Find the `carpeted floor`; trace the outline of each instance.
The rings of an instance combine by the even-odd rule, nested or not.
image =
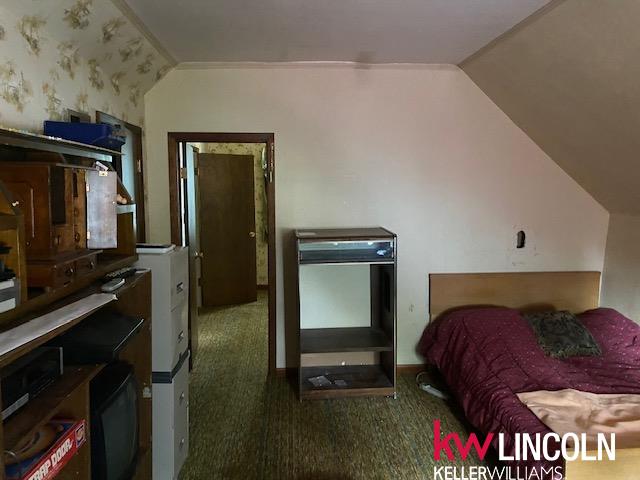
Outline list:
[[[366,398],[299,402],[294,389],[283,376],[267,379],[267,297],[263,294],[257,303],[212,310],[200,316],[199,350],[191,380],[190,454],[181,474],[181,480],[210,479],[339,480],[372,479],[433,479],[433,419],[441,419],[444,432],[464,432],[465,428],[443,402],[419,390],[415,385],[413,375],[399,375],[398,399]],[[478,460],[468,461],[464,465],[479,464]],[[439,466],[453,464],[437,462]]]

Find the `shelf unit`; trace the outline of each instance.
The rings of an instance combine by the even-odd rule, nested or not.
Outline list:
[[[20,252],[19,258],[9,258],[6,263],[21,277],[23,292],[20,304],[15,308],[0,314],[0,335],[6,331],[100,291],[102,277],[108,272],[132,265],[136,260],[135,208],[126,190],[120,185],[117,192],[130,201],[128,205],[117,208],[117,247],[91,250],[97,259],[72,281],[54,289],[27,288],[24,264],[28,255],[25,250],[24,216],[20,206],[0,183],[0,239],[13,247],[12,252]],[[13,448],[22,441],[30,438],[36,430],[54,418],[86,419],[87,423],[87,442],[58,474],[56,480],[87,480],[91,478],[91,460],[90,383],[104,365],[65,366],[63,375],[0,425],[0,446],[5,450]],[[139,429],[137,465],[133,480],[151,480],[152,454],[152,400],[151,396],[152,376],[151,353],[151,273],[140,273],[126,279],[125,283],[116,293],[118,300],[102,307],[114,310],[125,315],[143,318],[144,322],[139,331],[119,353],[119,359],[132,365],[138,389],[138,413]],[[83,174],[93,168],[94,161],[111,162],[120,152],[25,132],[0,129],[0,169],[11,169],[11,162],[43,162],[50,165],[63,165]],[[0,366],[6,366],[82,322],[89,314],[77,316],[71,321],[0,356]],[[0,480],[5,479],[4,456],[0,456]],[[79,205],[74,202],[73,207],[81,210],[86,204]],[[65,200],[65,206],[70,207],[69,201]]]
[[[397,239],[395,234],[381,227],[367,228],[295,230],[297,308],[299,335],[299,396],[301,400],[372,395],[396,396],[396,293]],[[322,269],[324,277],[331,283],[339,283],[346,272],[337,267],[357,269],[355,292],[351,294],[307,278],[313,278],[314,269]],[[317,311],[317,305],[331,307],[335,303],[356,301],[369,303],[345,308],[332,315]],[[331,297],[337,294],[341,299]]]
[[[90,382],[102,370],[104,364],[91,365],[66,365],[62,376],[0,425],[0,441],[4,450],[10,450],[25,440],[31,438],[36,430],[54,418],[86,419],[87,423],[87,442],[55,478],[62,480],[85,480],[91,478],[90,411]],[[126,283],[117,291],[118,301],[100,308],[109,308],[126,315],[144,318],[144,323],[140,330],[120,352],[119,359],[132,365],[138,386],[138,396],[139,438],[137,471],[132,480],[149,480],[151,476],[151,443],[152,401],[148,393],[151,388],[151,274],[141,273],[126,279]],[[0,356],[0,366],[7,365],[84,320],[82,315],[70,323],[18,348]],[[38,316],[55,310],[78,299],[101,291],[99,282],[58,302],[52,304],[33,314]],[[4,459],[0,456],[0,479],[4,479]]]

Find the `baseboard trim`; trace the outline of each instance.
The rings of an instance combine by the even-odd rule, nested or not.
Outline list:
[[[408,374],[416,374],[427,369],[426,364],[403,364],[401,365],[397,365],[397,373]]]

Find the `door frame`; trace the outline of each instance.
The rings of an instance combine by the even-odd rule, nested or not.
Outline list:
[[[269,178],[267,186],[268,255],[268,374],[276,374],[276,237],[275,204],[275,166],[274,133],[216,133],[194,132],[168,132],[169,185],[170,203],[171,237],[172,243],[181,246],[183,242],[182,235],[183,213],[181,208],[182,202],[181,173],[180,169],[179,144],[183,142],[204,143],[266,143],[267,171]],[[183,188],[186,194],[186,183]]]
[[[143,145],[144,141],[143,134],[143,130],[141,127],[119,119],[112,115],[98,110],[96,113],[96,123],[118,124],[129,130],[141,140],[133,145],[134,159],[134,168],[137,174],[135,179],[136,187],[142,196],[141,199],[136,198],[136,236],[138,241],[146,242],[146,211],[145,206],[146,196],[144,176],[145,174],[144,167],[144,156]]]

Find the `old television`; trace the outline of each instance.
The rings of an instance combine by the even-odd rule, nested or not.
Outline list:
[[[139,439],[138,398],[138,390],[132,366],[123,362],[116,362],[106,366],[94,379],[91,384],[91,437],[92,473],[92,480],[127,480],[133,477],[137,466]]]

